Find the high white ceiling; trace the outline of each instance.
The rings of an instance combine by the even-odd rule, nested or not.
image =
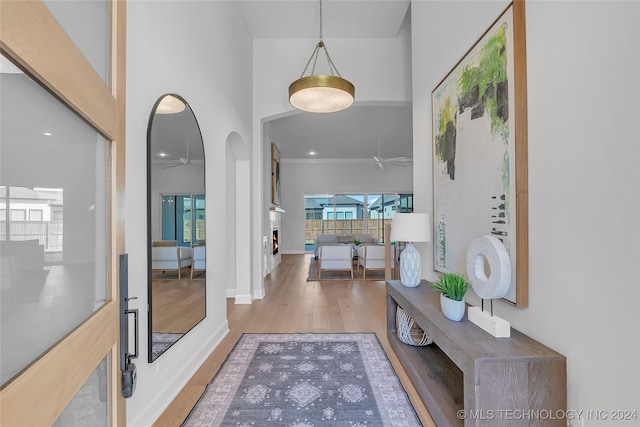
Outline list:
[[[325,114],[302,113],[276,119],[270,122],[282,159],[316,158],[325,159],[368,159],[377,154],[377,139],[380,134],[382,158],[412,156],[412,110],[410,105],[390,106],[369,106],[357,104],[348,109],[337,113]],[[410,0],[323,0],[323,33],[326,38],[392,38],[398,35],[410,5]],[[319,38],[319,0],[240,0],[251,33],[253,38]],[[308,155],[312,151],[318,152],[315,156]]]
[[[410,0],[322,0],[323,34],[328,37],[335,38],[394,38],[398,33],[410,4]],[[253,38],[317,38],[319,34],[320,0],[240,0],[245,17]]]

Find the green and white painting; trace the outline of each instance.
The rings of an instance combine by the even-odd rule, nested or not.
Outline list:
[[[513,14],[509,7],[447,76],[432,92],[433,122],[434,247],[435,269],[442,272],[466,272],[466,255],[469,242],[485,234],[495,236],[503,242],[510,256],[511,265],[516,266],[515,190],[514,92]],[[513,267],[511,287],[505,299],[516,303],[516,269]]]

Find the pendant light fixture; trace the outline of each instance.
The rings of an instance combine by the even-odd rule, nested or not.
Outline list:
[[[322,20],[322,0],[320,0],[320,25],[319,40],[299,79],[289,85],[289,100],[292,106],[304,111],[316,113],[327,113],[341,111],[351,106],[354,101],[355,91],[354,85],[342,77],[333,62],[323,41]],[[320,49],[324,50],[331,75],[315,75],[314,73]],[[313,59],[313,65],[309,76],[304,76]]]

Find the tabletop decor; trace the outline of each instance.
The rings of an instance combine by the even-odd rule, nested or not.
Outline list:
[[[416,287],[420,284],[421,278],[421,260],[419,252],[415,248],[412,242],[427,242],[431,241],[431,225],[428,214],[424,213],[395,213],[392,219],[391,232],[390,237],[392,241],[406,242],[406,245],[400,254],[400,279],[402,284],[407,287]]]
[[[473,291],[482,299],[481,307],[469,307],[467,314],[469,320],[491,334],[496,337],[510,337],[510,324],[511,323],[493,314],[493,300],[504,297],[509,288],[511,279],[511,266],[509,256],[502,242],[494,236],[484,235],[472,240],[467,251],[467,275]],[[485,299],[490,300],[490,311],[485,310]]]
[[[445,317],[451,320],[459,321],[463,318],[465,311],[465,304],[464,297],[470,285],[468,281],[463,275],[456,273],[442,273],[437,281],[431,282],[431,286],[435,289],[440,292],[440,302],[442,311]]]

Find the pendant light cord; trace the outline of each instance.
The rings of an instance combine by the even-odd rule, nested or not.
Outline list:
[[[323,17],[322,0],[319,0],[320,5],[319,7],[320,15],[319,24],[320,22],[319,31],[319,41],[316,46],[305,67],[304,68],[300,78],[302,78],[306,72],[312,59],[314,60],[310,75],[314,74],[317,62],[319,51],[321,48],[324,50],[331,74],[332,76],[336,74],[341,78],[343,78],[335,66],[330,56],[325,44],[323,40]]]

